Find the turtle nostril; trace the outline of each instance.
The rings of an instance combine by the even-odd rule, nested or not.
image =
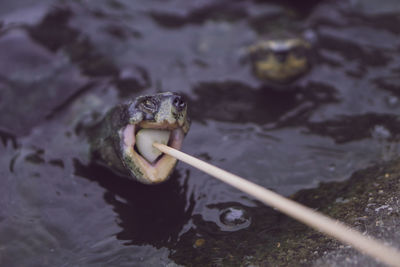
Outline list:
[[[174,101],[173,99],[173,104],[178,111],[182,111],[186,106],[186,104],[182,97],[180,96],[175,96]]]

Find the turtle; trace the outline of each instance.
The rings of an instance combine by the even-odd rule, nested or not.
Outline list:
[[[312,27],[295,15],[290,15],[284,12],[270,17],[265,17],[261,16],[252,20],[250,24],[253,29],[257,33],[257,37],[251,43],[246,46],[245,53],[247,61],[250,61],[252,71],[255,77],[262,81],[272,84],[283,85],[291,83],[297,80],[309,71],[314,61],[317,47],[317,35]],[[294,14],[297,11],[292,10]]]
[[[145,184],[157,184],[166,181],[174,170],[177,160],[170,156],[162,153],[151,145],[155,142],[162,143],[177,149],[181,148],[183,140],[190,128],[190,120],[187,114],[187,104],[182,95],[171,92],[164,92],[151,95],[145,95],[137,97],[127,103],[118,105],[106,113],[102,119],[92,126],[87,130],[90,146],[90,154],[95,162],[108,167],[115,173],[129,178]]]
[[[312,42],[305,38],[300,36],[300,37],[269,39],[261,39],[256,43],[248,47],[248,52],[250,59],[253,73],[257,78],[261,80],[279,84],[286,84],[294,81],[303,75],[310,69],[313,44]]]

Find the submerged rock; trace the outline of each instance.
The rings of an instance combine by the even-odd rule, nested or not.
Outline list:
[[[312,265],[321,266],[381,266],[378,262],[356,251],[349,246],[341,243],[318,232],[299,222],[259,203],[258,207],[246,208],[252,218],[252,227],[223,235],[212,235],[215,231],[214,227],[208,222],[196,223],[204,226],[195,233],[189,233],[183,236],[183,243],[200,236],[205,239],[205,245],[193,251],[189,246],[175,253],[172,258],[179,264],[205,265],[217,262],[224,266],[235,266],[239,263],[243,266],[308,266]],[[294,194],[290,198],[331,217],[339,220],[360,231],[395,247],[400,247],[400,198],[398,193],[400,189],[400,158],[392,161],[380,164],[355,172],[348,180],[341,182],[322,183],[318,188],[302,190]]]
[[[350,179],[342,182],[323,183],[318,188],[300,191],[292,196],[291,198],[336,219],[340,220],[366,234],[372,236],[396,247],[400,247],[399,223],[400,219],[400,198],[398,193],[400,189],[400,158],[386,163],[380,164],[355,172]],[[261,250],[257,253],[258,257],[257,263],[261,265],[282,266],[296,265],[300,263],[308,265],[312,262],[317,265],[340,266],[378,266],[379,264],[368,257],[357,252],[349,246],[342,244],[306,227],[302,229],[298,223],[286,218],[285,220],[288,224],[285,232],[280,235],[277,243]]]

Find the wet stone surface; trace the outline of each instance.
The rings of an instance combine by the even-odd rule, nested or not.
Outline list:
[[[345,246],[326,238],[236,190],[180,162],[168,182],[152,188],[119,177],[109,170],[90,161],[89,146],[82,127],[97,121],[111,107],[141,94],[150,94],[161,91],[173,91],[183,94],[187,100],[192,126],[183,146],[184,151],[344,221],[399,248],[398,223],[398,164],[400,69],[399,7],[396,0],[374,1],[285,1],[166,1],[162,3],[156,0],[44,1],[0,1],[0,237],[0,266],[165,266],[290,265],[375,266],[379,264]],[[256,79],[248,62],[242,61],[247,48],[261,39],[294,32],[312,31],[316,36],[311,69],[294,81],[283,85]]]

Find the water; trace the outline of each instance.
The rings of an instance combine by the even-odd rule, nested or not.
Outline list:
[[[6,266],[160,266],[176,263],[186,265],[196,262],[220,264],[229,253],[239,261],[253,257],[251,249],[269,242],[273,233],[279,233],[279,215],[248,196],[182,163],[178,165],[170,181],[155,187],[141,185],[117,177],[107,170],[90,164],[87,141],[76,125],[100,116],[109,108],[139,94],[168,90],[186,95],[193,124],[183,146],[184,151],[285,195],[316,186],[321,182],[345,180],[356,170],[397,155],[400,70],[399,12],[396,1],[387,1],[377,9],[373,1],[309,1],[306,6],[296,6],[287,1],[282,6],[277,2],[247,1],[151,1],[40,1],[21,0],[0,3],[0,131],[1,138],[0,181],[0,264]],[[295,83],[279,88],[265,84],[253,77],[248,66],[241,61],[245,47],[266,34],[275,23],[284,29],[293,26],[314,31],[317,39],[316,56],[312,71]],[[241,245],[231,240],[242,240]]]

